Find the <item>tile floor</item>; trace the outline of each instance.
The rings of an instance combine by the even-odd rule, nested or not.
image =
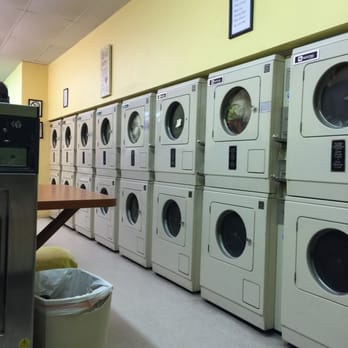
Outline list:
[[[289,348],[290,346],[281,340],[280,334],[273,331],[265,333],[257,329],[202,299],[199,294],[193,294],[129,260],[68,228],[64,227],[50,239],[47,245],[58,245],[69,249],[76,259],[80,267],[101,277],[114,285],[109,329],[106,348],[234,348]],[[39,230],[50,220],[41,218],[37,221]]]

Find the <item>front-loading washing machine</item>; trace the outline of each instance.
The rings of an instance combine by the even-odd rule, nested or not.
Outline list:
[[[63,185],[74,186],[75,188],[76,178],[76,172],[70,171],[62,171],[61,174],[61,184]],[[75,228],[75,216],[72,216],[71,218],[66,221],[65,225],[73,229]]]
[[[61,161],[62,141],[61,143],[62,135],[62,120],[58,120],[52,121],[50,124],[50,167],[59,170],[61,166]]]
[[[63,171],[76,171],[76,114],[62,119],[62,153],[61,162]]]
[[[119,248],[118,240],[119,230],[119,203],[114,207],[101,207],[95,208],[94,223],[94,236],[95,240],[101,244],[115,251]],[[96,192],[114,197],[119,197],[119,191],[120,179],[115,176],[113,177],[98,175],[96,175],[95,180],[95,192]]]
[[[205,130],[206,90],[207,88],[205,79],[200,78],[182,83],[159,90],[157,94],[156,119],[155,164],[156,181],[180,183],[185,184],[198,185],[203,184],[203,174]]]
[[[96,154],[95,165],[97,172],[101,169],[116,171],[120,169],[120,141],[121,103],[115,103],[113,104],[98,108],[96,112]]]
[[[293,50],[292,55],[289,114],[289,140],[287,150],[287,194],[295,196],[343,201],[347,201],[348,193],[347,177],[348,159],[346,147],[348,136],[348,119],[347,114],[348,100],[348,33],[304,46]]]
[[[74,214],[75,220],[75,230],[79,232],[89,238],[94,239],[94,208],[81,208]],[[91,174],[76,172],[76,187],[82,189],[90,191],[94,191],[94,181],[95,175]]]
[[[269,194],[210,188],[205,187],[204,192],[202,217],[201,286],[201,296],[211,302],[256,326],[263,330],[274,328],[275,294],[276,253],[277,231],[277,210],[278,200]]]
[[[77,141],[76,164],[80,172],[84,171],[90,173],[94,171],[95,165],[95,113],[94,109],[86,112],[78,114],[76,123],[77,129]]]
[[[347,347],[348,339],[348,332],[345,327],[348,320],[348,203],[295,197],[287,197],[285,207],[284,246],[282,309],[282,336],[284,340],[302,348],[312,347],[341,348]]]
[[[118,202],[119,208],[119,253],[147,268],[151,267],[152,226],[153,200],[153,182],[149,181],[133,180],[120,178],[120,194]]]
[[[53,185],[59,185],[61,182],[61,171],[53,168],[51,168],[50,173],[50,184]],[[59,210],[55,210],[57,209],[53,210],[50,210],[49,212],[49,216],[53,218],[56,218],[59,212]]]
[[[174,184],[166,184],[154,182],[153,209],[153,218],[152,259],[152,270],[192,292],[199,291],[200,258],[202,205],[202,186],[197,186]]]
[[[279,177],[278,156],[282,139],[282,117],[285,64],[283,56],[273,55],[213,73],[209,75],[207,93],[206,138],[204,171],[206,186],[268,193],[276,191],[278,186],[275,180],[271,179],[272,175]]]
[[[155,114],[156,101],[154,92],[145,95],[124,101],[122,104],[121,131],[121,176],[125,178],[144,180],[153,180],[154,158]]]

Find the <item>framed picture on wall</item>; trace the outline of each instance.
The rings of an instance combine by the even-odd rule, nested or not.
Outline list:
[[[32,99],[28,99],[28,105],[30,106],[37,107],[38,109],[39,117],[42,117],[42,108],[43,102],[42,100]]]
[[[229,38],[232,38],[253,30],[253,0],[230,0],[229,13]]]
[[[69,90],[70,89],[66,88],[64,89],[63,90],[63,105],[64,109],[66,107],[68,107],[69,101]]]
[[[100,96],[103,98],[111,95],[111,79],[112,57],[112,47],[111,45],[107,45],[101,49],[100,54]]]

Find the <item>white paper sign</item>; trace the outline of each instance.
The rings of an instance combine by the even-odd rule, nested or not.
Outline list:
[[[251,30],[252,26],[252,0],[231,0],[230,9],[231,13],[230,14],[230,38],[244,32]]]
[[[108,45],[101,49],[100,56],[100,93],[101,97],[105,97],[111,95],[111,45]]]

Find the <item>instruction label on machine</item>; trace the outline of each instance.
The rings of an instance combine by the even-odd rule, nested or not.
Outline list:
[[[331,171],[334,172],[345,172],[345,151],[346,153],[345,146],[345,140],[334,140],[333,142],[332,140],[331,157]]]

